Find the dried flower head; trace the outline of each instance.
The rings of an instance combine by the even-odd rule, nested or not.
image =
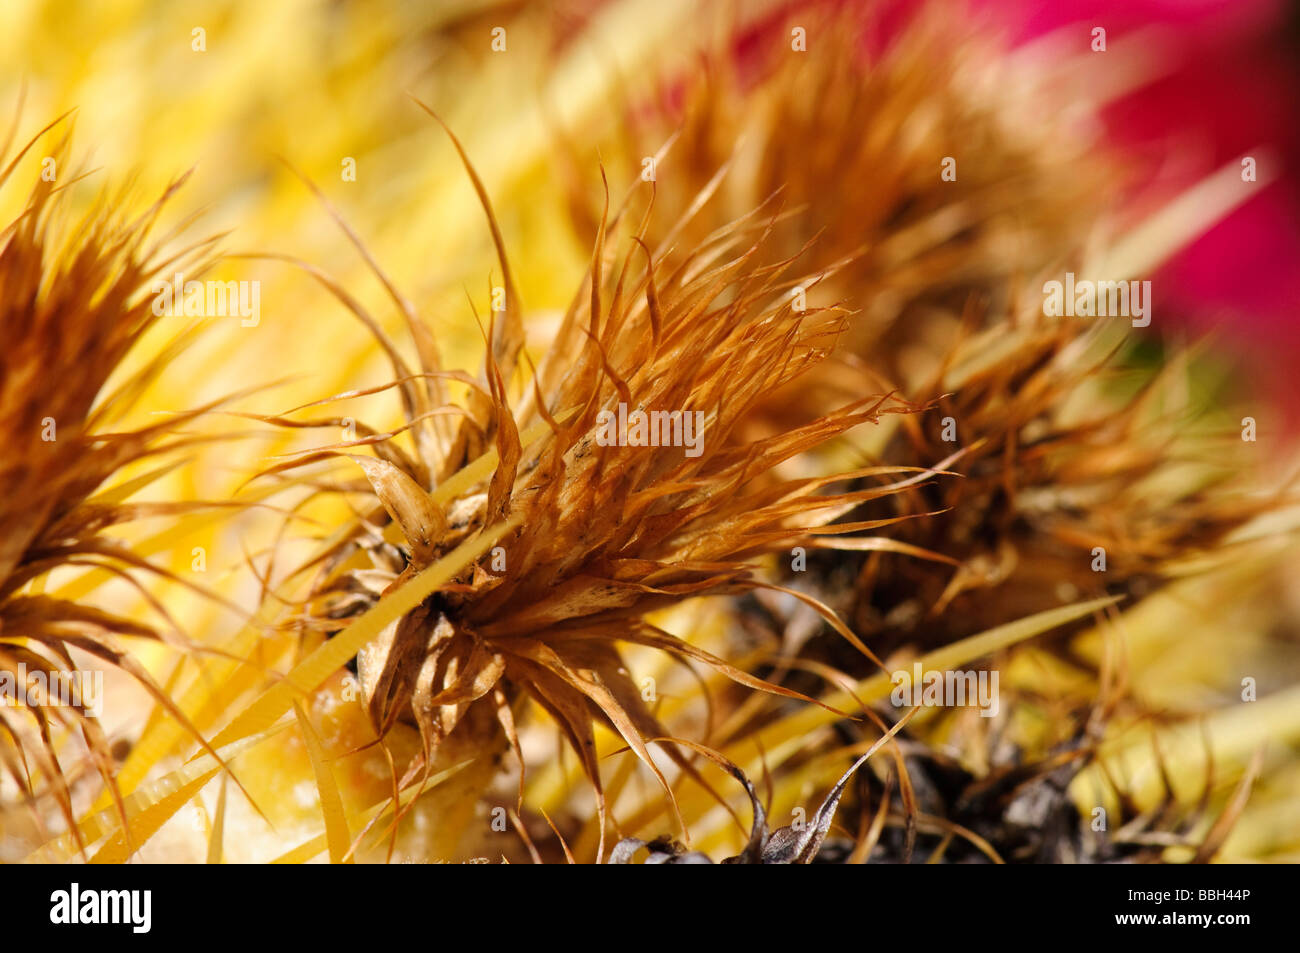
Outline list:
[[[145,387],[180,345],[175,345],[109,390],[104,389],[131,349],[157,320],[148,286],[159,272],[178,263],[202,265],[210,241],[167,255],[148,239],[153,223],[180,180],[141,216],[131,220],[112,208],[122,199],[104,195],[79,221],[71,220],[66,185],[40,178],[21,212],[0,234],[0,396],[0,440],[7,449],[0,459],[0,683],[6,687],[5,705],[0,705],[0,764],[40,829],[50,797],[71,828],[73,812],[70,784],[90,765],[113,793],[114,758],[88,691],[84,694],[74,650],[131,674],[185,725],[189,723],[131,651],[122,637],[164,640],[184,649],[190,644],[165,609],[133,575],[142,572],[173,577],[110,535],[115,526],[141,518],[186,512],[191,504],[130,502],[130,496],[176,465],[174,461],[105,490],[104,485],[128,464],[169,456],[203,438],[177,432],[202,410],[180,414],[141,429],[115,430]],[[157,622],[131,617],[44,589],[50,572],[68,566],[129,582],[157,614]],[[0,188],[12,188],[20,159],[58,120],[23,147],[0,173]],[[89,762],[74,750],[60,754],[64,730],[83,739]],[[51,150],[59,166],[67,164],[67,136]]]
[[[791,261],[756,267],[753,260],[774,228],[773,216],[754,215],[724,227],[688,252],[651,253],[644,240],[645,218],[618,255],[616,238],[627,209],[602,220],[585,289],[575,299],[517,408],[511,408],[507,378],[520,359],[519,310],[498,231],[483,197],[501,255],[505,300],[489,321],[486,369],[478,380],[425,365],[411,374],[394,358],[415,452],[398,447],[394,432],[358,427],[368,435],[348,444],[315,448],[306,459],[345,453],[363,470],[371,500],[362,519],[324,553],[304,625],[331,634],[465,542],[503,524],[508,529],[489,554],[431,594],[360,653],[358,668],[369,717],[381,733],[401,718],[418,725],[426,755],[407,771],[406,784],[429,769],[434,752],[453,731],[466,731],[514,736],[512,705],[522,690],[549,712],[563,729],[600,797],[601,783],[592,729],[594,719],[612,726],[668,788],[645,744],[667,734],[647,710],[620,659],[617,643],[643,644],[709,665],[747,686],[789,695],[645,621],[646,612],[692,597],[771,588],[756,560],[817,532],[852,533],[884,524],[849,515],[934,473],[928,468],[877,467],[816,478],[779,479],[772,468],[854,427],[915,408],[888,395],[872,396],[764,440],[737,439],[737,425],[765,395],[814,369],[833,345],[843,319],[835,309],[795,310],[786,292]],[[470,385],[465,408],[437,402],[432,386],[442,379]],[[828,486],[869,475],[893,476],[892,483],[828,494]],[[440,444],[435,421],[450,412],[459,418],[450,440]],[[669,746],[670,757],[694,777],[691,761]],[[865,646],[840,624],[841,634],[869,656]],[[362,444],[376,450],[373,458],[353,453]]]

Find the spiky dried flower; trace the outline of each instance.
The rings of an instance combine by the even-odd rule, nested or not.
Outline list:
[[[907,643],[926,649],[1081,597],[1120,594],[1140,599],[1179,574],[1193,559],[1224,552],[1234,531],[1286,503],[1285,493],[1261,493],[1243,476],[1246,445],[1219,432],[1182,394],[1181,376],[1195,351],[1175,349],[1161,371],[1115,360],[1115,336],[1095,327],[1041,320],[1008,321],[958,342],[916,393],[933,398],[934,412],[907,419],[882,451],[888,460],[914,464],[950,452],[955,443],[966,451],[950,467],[963,478],[905,492],[892,501],[900,514],[933,513],[933,517],[898,524],[886,533],[897,541],[942,553],[950,563],[890,560],[873,553],[827,553],[814,560],[811,591],[838,594],[829,600],[883,655]],[[846,551],[855,544],[827,542]]]
[[[185,649],[190,644],[163,607],[132,575],[138,571],[176,578],[111,536],[113,528],[136,519],[185,512],[191,504],[129,502],[130,497],[175,463],[104,490],[104,485],[127,465],[172,454],[204,438],[177,432],[203,410],[184,413],[141,429],[116,430],[146,385],[176,352],[176,344],[107,391],[106,386],[131,349],[156,322],[149,285],[162,270],[179,265],[200,268],[208,258],[209,240],[169,254],[149,236],[163,205],[183,182],[177,181],[137,219],[114,210],[125,197],[105,195],[79,220],[71,220],[66,185],[41,178],[35,183],[20,214],[0,232],[0,384],[0,544],[0,683],[6,684],[6,704],[0,706],[0,764],[20,795],[20,805],[4,804],[4,812],[29,808],[38,829],[44,827],[48,798],[75,832],[70,782],[85,773],[85,756],[60,750],[63,730],[82,738],[90,765],[115,796],[114,759],[99,719],[80,691],[74,649],[131,674],[185,725],[189,722],[121,639],[165,640]],[[148,622],[44,590],[50,572],[69,566],[129,582],[157,613],[160,621]],[[62,120],[57,120],[22,147],[0,174],[0,188],[12,188],[21,157]],[[50,150],[58,166],[68,166],[68,136]]]
[[[505,310],[492,315],[485,371],[480,379],[436,369],[421,350],[422,371],[409,373],[388,341],[408,417],[414,454],[395,444],[394,433],[359,426],[361,440],[314,449],[305,460],[345,453],[362,468],[371,500],[364,518],[325,551],[303,625],[330,635],[464,541],[504,522],[509,529],[491,556],[436,591],[359,654],[358,668],[367,711],[381,734],[401,718],[417,724],[426,754],[408,769],[404,784],[428,771],[437,748],[456,731],[515,734],[511,706],[523,691],[553,716],[577,752],[605,813],[592,722],[610,724],[672,793],[645,745],[667,734],[646,708],[616,649],[619,642],[648,646],[712,666],[743,685],[791,696],[647,622],[645,613],[688,598],[772,588],[756,560],[819,532],[852,533],[884,524],[856,516],[829,529],[827,524],[934,474],[931,468],[876,467],[815,478],[779,479],[774,467],[854,427],[915,408],[888,395],[866,398],[781,434],[741,440],[736,426],[765,395],[813,370],[832,347],[843,320],[835,308],[796,311],[788,297],[790,260],[757,267],[752,261],[774,228],[773,216],[754,215],[724,227],[687,252],[646,247],[644,221],[618,256],[614,239],[627,209],[602,220],[588,276],[517,409],[510,406],[507,379],[520,360],[519,307],[491,208],[475,176],[497,242],[505,289]],[[470,400],[463,409],[439,402],[434,385],[448,379],[470,385]],[[840,493],[824,492],[837,483],[870,475],[892,477],[892,483]],[[669,745],[668,752],[684,772],[699,778],[690,760]],[[439,416],[460,415],[452,434],[438,433]],[[826,612],[845,637],[868,656],[866,647]],[[375,459],[350,453],[361,444],[375,449]],[[408,312],[417,340],[430,333]]]

